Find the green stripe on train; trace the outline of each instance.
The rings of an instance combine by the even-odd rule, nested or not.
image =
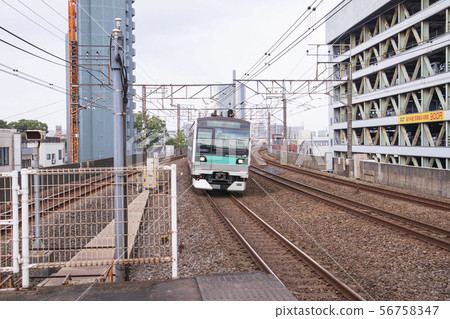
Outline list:
[[[207,160],[207,162],[201,162],[197,160],[194,162],[198,163],[215,164],[233,165],[236,165],[236,162],[238,158],[243,158],[241,157],[227,157],[221,156],[207,155],[203,155],[201,156],[205,156]],[[248,166],[248,164],[240,164],[238,165]]]

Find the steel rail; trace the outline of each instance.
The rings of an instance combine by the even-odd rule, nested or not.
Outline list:
[[[352,181],[341,179],[331,176],[327,176],[323,174],[319,173],[312,172],[305,169],[294,167],[288,165],[284,165],[272,159],[267,158],[267,156],[263,156],[264,160],[275,166],[299,173],[314,177],[315,178],[320,179],[347,186],[357,188],[374,193],[382,194],[382,195],[393,198],[408,201],[425,206],[447,211],[450,211],[450,204],[444,201],[437,199],[426,199],[422,197],[412,194],[408,194],[401,192],[393,190],[389,190],[379,187],[375,185],[368,185],[361,183],[357,181]]]
[[[407,234],[412,235],[417,238],[433,244],[450,251],[450,244],[448,241],[437,238],[392,222],[379,216],[373,215],[371,211],[376,211],[377,209],[367,206],[366,207],[367,212],[355,208],[354,206],[360,207],[364,205],[362,204],[354,202],[349,205],[341,202],[351,202],[349,199],[334,195],[313,187],[301,184],[298,182],[290,180],[286,178],[275,175],[258,168],[252,166],[251,171],[270,180],[308,195],[332,207],[337,207],[354,215],[364,217],[381,224],[394,229],[399,230]],[[398,219],[402,219],[406,222],[411,219],[388,212],[388,215],[394,215]],[[441,231],[448,232],[448,231],[437,228]],[[325,197],[330,197],[334,199],[328,199]],[[431,224],[427,226],[434,227]],[[378,210],[379,213],[384,211]],[[415,221],[415,222],[419,223],[421,222]]]
[[[277,231],[241,202],[232,195],[230,194],[231,199],[239,206],[239,208],[253,218],[278,240],[278,241],[284,245],[314,271],[318,276],[322,278],[331,285],[339,292],[349,300],[353,300],[364,301],[365,299],[333,275],[291,242]],[[228,226],[229,224],[234,230],[231,232],[239,234],[239,237],[242,237],[237,230],[225,216],[213,199],[206,193],[209,200],[215,209],[226,222]],[[250,247],[249,249],[254,253],[254,249]],[[249,244],[244,239],[245,243]],[[269,271],[274,274],[272,270]],[[267,264],[263,261],[264,265]]]
[[[208,200],[214,208],[230,230],[247,252],[258,267],[267,273],[275,276],[279,281],[279,279],[276,275],[258,254],[238,231],[227,217],[223,213],[222,211],[207,192],[204,191]]]

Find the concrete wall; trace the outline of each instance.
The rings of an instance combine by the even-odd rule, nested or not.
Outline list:
[[[450,198],[450,170],[449,170],[415,167],[389,164],[384,164],[372,161],[362,161],[360,169],[361,179],[365,181],[405,189],[422,193],[441,197]]]
[[[65,143],[41,143],[39,150],[39,166],[47,168],[53,166],[60,165],[64,165],[65,151]],[[61,151],[61,159],[59,155]]]
[[[318,170],[326,170],[325,156],[317,156],[301,154],[290,152],[282,152],[277,150],[273,150],[273,155],[282,162],[286,162],[292,164],[302,167]]]
[[[354,0],[350,2],[346,1],[341,3],[330,12],[331,17],[326,24],[326,43],[330,43],[343,33],[359,23],[371,14],[391,1],[392,0]]]
[[[339,158],[333,157],[333,172],[338,175],[343,176],[351,177],[353,176],[354,162],[353,160],[348,160],[344,158]]]
[[[19,133],[14,129],[0,129],[0,147],[7,148],[8,152],[8,165],[0,165],[0,172],[10,172],[14,170],[20,170],[21,162],[19,158],[21,153],[20,146],[21,138]],[[17,145],[19,147],[17,150]]]

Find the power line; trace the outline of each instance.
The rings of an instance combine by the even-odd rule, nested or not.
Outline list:
[[[69,65],[73,63],[56,55],[26,40],[12,32],[0,26],[0,30],[1,29],[29,45],[55,58],[65,62],[69,64]],[[16,46],[4,40],[0,39],[0,41],[5,43],[19,50],[51,63],[68,68],[69,68],[69,66],[58,63],[55,62],[47,59]],[[101,70],[97,70],[81,65],[77,65],[79,66],[79,68],[83,69],[94,78],[102,85],[104,81],[101,80],[90,72],[90,71],[103,73],[102,74],[106,77],[107,77]],[[107,86],[111,91],[113,90]]]
[[[313,0],[315,1],[309,6],[307,8],[300,16],[285,32],[266,52],[244,75],[245,76],[249,76],[252,71],[258,66],[261,64],[264,59],[270,56],[273,51],[277,49],[291,34],[298,28],[311,13],[313,11],[309,11],[314,4],[317,0]],[[303,18],[303,17],[303,16],[308,13],[308,14],[303,20],[299,22],[299,20]],[[317,5],[319,5],[324,1],[322,1]]]
[[[53,35],[58,38],[66,42],[66,40],[65,39],[61,37],[44,27],[40,24],[35,21],[24,14],[17,9],[12,6],[4,0],[1,1],[3,2],[18,13],[26,18],[40,27]]]
[[[70,62],[66,60],[40,47],[26,40],[14,33],[1,26],[0,25],[0,29],[15,37],[33,47],[55,58],[68,63]]]
[[[43,0],[40,1],[42,2],[53,11],[58,15],[64,19],[66,22],[67,20],[67,18],[62,15],[56,10],[51,6],[48,4]]]
[[[59,66],[67,67],[66,65],[52,61],[30,52],[26,50],[16,46],[2,39],[0,39],[0,41],[16,49],[24,52],[31,55],[48,62]]]
[[[28,111],[23,112],[12,115],[11,116],[3,117],[1,118],[4,120],[14,117],[18,116],[31,112],[45,108],[56,104],[61,103],[66,101],[64,98],[63,100],[59,100],[59,101],[48,104],[41,106],[35,108]]]
[[[86,11],[80,3],[79,5],[79,1],[75,1],[79,8],[81,8],[91,19],[93,21],[97,24],[112,41],[115,41],[111,36],[109,32],[107,32],[99,22],[94,18],[92,16],[87,10]],[[143,68],[138,65],[136,66],[141,69],[153,82],[157,84],[157,83]],[[118,44],[119,46],[124,52],[127,57],[131,57],[129,53],[122,45]]]
[[[67,33],[63,31],[56,26],[40,15],[28,6],[21,1],[22,0],[16,0],[24,6],[29,10],[46,22],[60,32],[65,35]]]
[[[56,91],[64,94],[69,95],[69,93],[64,91],[60,91],[60,90],[56,88],[50,83],[45,82],[47,84],[40,83],[37,81],[29,79],[20,75],[19,74],[10,72],[0,69],[0,71],[6,73],[23,79],[28,81],[39,85]],[[45,81],[42,80],[38,80],[43,82]]]

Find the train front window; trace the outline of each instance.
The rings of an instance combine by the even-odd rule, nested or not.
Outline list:
[[[214,145],[216,155],[231,156],[237,156],[248,155],[249,132],[245,130],[224,128],[215,128]]]
[[[198,128],[197,142],[198,148],[197,146],[198,154],[224,156],[228,157],[231,156],[248,156],[249,136],[249,131],[244,129],[224,128]]]
[[[198,128],[197,142],[198,144],[197,150],[198,148],[198,153],[203,154],[211,154],[211,149],[213,133],[213,129]]]

